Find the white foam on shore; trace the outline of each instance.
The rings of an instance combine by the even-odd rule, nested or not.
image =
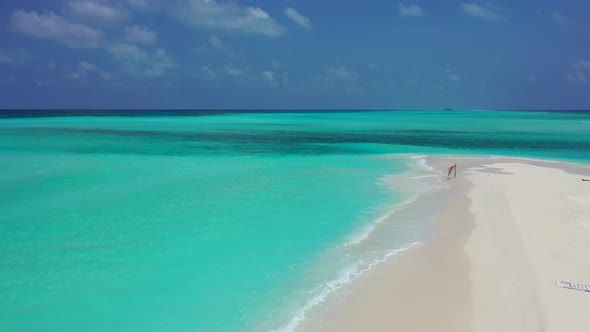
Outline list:
[[[409,159],[416,160],[415,165],[420,173],[426,170],[429,174],[412,176],[412,169],[406,172],[389,176],[385,176],[379,180],[380,184],[392,187],[400,187],[403,196],[406,196],[405,200],[396,204],[392,207],[366,225],[360,232],[353,234],[344,246],[356,245],[369,238],[370,234],[374,231],[377,225],[384,222],[393,215],[416,201],[418,197],[431,191],[446,187],[442,181],[436,181],[436,183],[422,183],[416,180],[429,179],[436,179],[441,178],[438,171],[426,164],[426,156],[420,155],[412,155]]]
[[[425,157],[417,156],[412,157],[419,160],[415,163],[419,166],[425,169],[430,171],[434,171],[434,168],[433,168],[426,163],[426,161]]]
[[[413,155],[409,158],[417,161],[413,164],[418,168],[418,173],[428,172],[428,174],[410,175],[417,170],[412,171],[411,166],[409,171],[401,174],[385,176],[379,180],[380,184],[390,186],[394,188],[398,188],[406,198],[401,202],[396,204],[367,225],[359,232],[351,236],[344,246],[356,245],[369,238],[370,234],[374,231],[377,225],[385,221],[396,213],[415,202],[420,196],[438,189],[448,188],[447,184],[441,180],[441,172],[437,171],[426,163],[426,156],[422,155]],[[418,180],[429,180],[436,179],[432,182],[420,181]]]
[[[416,197],[413,197],[396,205],[388,211],[375,219],[358,233],[354,234],[343,246],[349,246],[358,244],[367,239],[376,227],[376,225],[381,223],[385,221],[394,214],[402,209],[416,201]]]
[[[392,256],[409,249],[420,246],[420,242],[415,242],[401,247],[401,248],[388,251],[382,258],[372,261],[363,268],[358,268],[364,261],[359,261],[356,265],[341,271],[335,279],[327,281],[322,285],[320,287],[319,293],[307,301],[304,306],[300,308],[286,325],[275,330],[275,332],[291,332],[305,319],[307,311],[324,302],[328,296],[335,291],[345,286],[369,271],[376,265],[383,262]]]
[[[396,204],[371,221],[358,232],[352,235],[340,248],[349,253],[361,250],[361,246],[370,245],[367,241],[371,239],[378,226],[389,220],[397,213],[412,205],[419,198],[424,195],[441,189],[448,188],[448,184],[442,180],[442,172],[436,170],[426,163],[426,156],[420,155],[410,155],[408,159],[412,160],[407,171],[400,174],[385,176],[379,180],[380,184],[390,187],[400,192],[404,200]],[[310,291],[313,295],[297,310],[287,324],[273,331],[282,332],[293,332],[305,318],[308,311],[324,302],[330,294],[352,282],[372,269],[378,264],[403,251],[419,246],[421,242],[413,242],[396,249],[385,249],[384,255],[369,262],[362,258],[348,267],[341,270],[334,279],[325,282]]]
[[[420,176],[409,177],[412,179],[416,179],[429,178],[439,177],[439,175],[422,175]]]

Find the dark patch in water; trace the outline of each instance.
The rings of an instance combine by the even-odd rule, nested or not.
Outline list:
[[[229,109],[225,110],[217,109],[213,109],[209,110],[205,109],[0,109],[0,118],[18,118],[41,117],[63,117],[104,116],[140,117],[149,116],[211,116],[233,114],[281,114],[304,113],[355,113],[378,112],[431,112],[428,110],[356,110],[351,109],[343,110],[299,110],[293,109],[273,110],[269,109],[261,110],[252,109],[236,110]],[[545,113],[580,114],[589,115],[590,111],[586,110],[490,110],[486,111],[464,110],[453,110],[444,112],[447,113],[468,112],[476,114],[483,112],[506,112]]]
[[[494,149],[568,151],[577,152],[590,150],[590,140],[578,141],[569,141],[558,139],[559,135],[539,138],[537,133],[514,133],[519,139],[508,137],[510,134],[499,132],[471,132],[444,130],[406,130],[386,132],[361,132],[357,131],[341,132],[330,132],[266,130],[260,130],[244,132],[231,131],[209,132],[176,132],[148,130],[91,129],[68,128],[37,127],[33,128],[6,129],[2,132],[8,133],[39,136],[38,148],[83,153],[110,153],[176,155],[187,155],[209,153],[286,154],[313,154],[366,153],[371,152],[361,146],[344,148],[343,144],[379,144],[466,149]],[[42,139],[43,135],[51,135],[52,140],[56,139],[56,134],[61,134],[61,140],[57,146],[44,147]],[[125,137],[122,142],[117,137]]]

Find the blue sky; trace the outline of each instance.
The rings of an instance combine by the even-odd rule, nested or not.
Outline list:
[[[96,0],[44,1],[23,0],[0,2],[0,108],[111,108],[354,109],[426,109],[451,108],[478,109],[590,109],[590,5],[587,0],[485,1],[478,2],[443,0],[404,1],[300,0],[173,0]]]

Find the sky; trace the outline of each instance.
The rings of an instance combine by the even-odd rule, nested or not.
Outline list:
[[[590,3],[586,0],[502,0],[469,2],[449,0],[394,1],[312,0],[70,0],[54,1],[21,0],[0,2],[0,108],[135,109],[525,109],[590,109]]]

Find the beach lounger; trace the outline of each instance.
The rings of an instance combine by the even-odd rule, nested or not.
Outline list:
[[[582,291],[590,292],[590,285],[581,284],[562,280],[558,281],[557,282],[558,287],[565,288]]]

